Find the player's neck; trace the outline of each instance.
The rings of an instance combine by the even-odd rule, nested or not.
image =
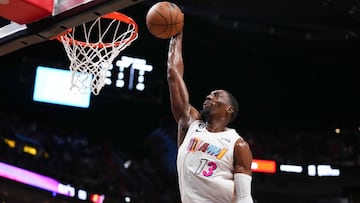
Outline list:
[[[207,131],[212,132],[220,132],[225,131],[225,128],[222,126],[220,127],[214,124],[209,124],[211,123],[206,122],[206,127]]]

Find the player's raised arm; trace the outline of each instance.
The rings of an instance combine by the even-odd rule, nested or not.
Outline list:
[[[189,96],[187,88],[185,83],[183,79],[184,71],[184,66],[182,52],[182,42],[183,36],[182,32],[177,35],[171,38],[169,44],[168,56],[167,67],[167,79],[169,88],[171,108],[173,116],[179,126],[179,132],[181,137],[179,145],[181,143],[190,122],[194,119],[200,117],[199,112],[195,108],[190,105],[189,100]]]

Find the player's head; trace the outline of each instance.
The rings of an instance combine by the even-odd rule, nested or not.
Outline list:
[[[219,89],[213,91],[208,95],[207,95],[205,100],[203,104],[203,108],[200,112],[203,119],[206,120],[210,119],[214,117],[222,117],[227,118],[229,123],[233,122],[237,116],[238,112],[238,103],[234,96],[229,92],[225,90]]]

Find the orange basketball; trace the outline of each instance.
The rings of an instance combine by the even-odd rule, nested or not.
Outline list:
[[[184,24],[184,16],[180,8],[174,3],[165,1],[161,1],[153,5],[148,11],[146,17],[146,22],[147,28],[152,35],[158,38],[163,39],[168,39],[182,31]]]

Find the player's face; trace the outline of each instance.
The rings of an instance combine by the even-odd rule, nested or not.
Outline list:
[[[215,115],[223,115],[226,113],[226,109],[229,104],[229,101],[228,96],[226,91],[222,90],[214,90],[208,95],[207,95],[203,104],[203,108],[201,112],[200,112],[203,117],[204,118],[208,118],[208,116]]]

